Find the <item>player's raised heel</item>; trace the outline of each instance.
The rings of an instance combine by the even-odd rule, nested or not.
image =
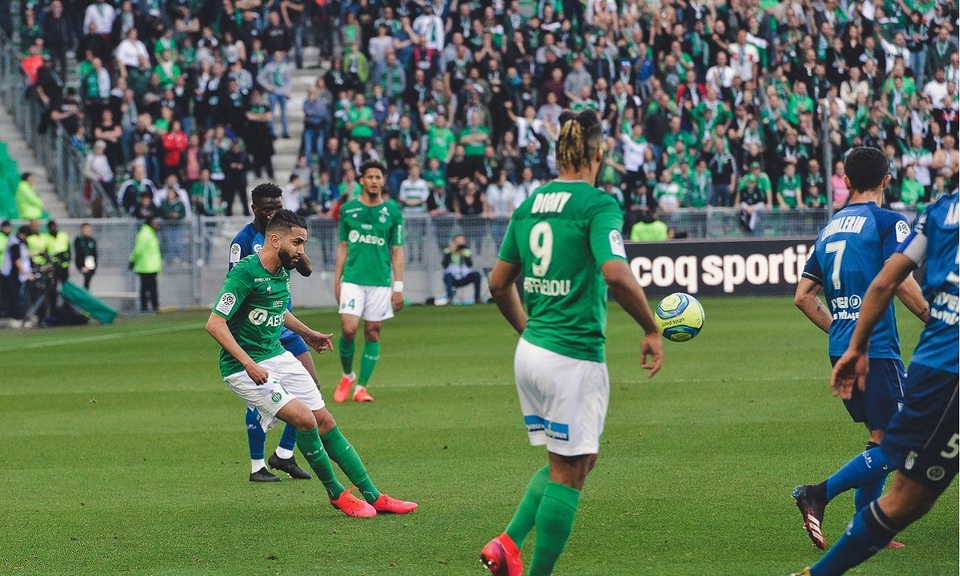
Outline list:
[[[800,511],[803,518],[803,526],[809,537],[815,546],[823,551],[826,547],[825,538],[822,532],[822,523],[827,502],[814,494],[813,486],[809,485],[800,485],[795,488],[792,495]]]
[[[356,380],[356,374],[350,374],[348,375],[344,375],[339,382],[333,397],[334,401],[340,403],[345,402],[348,398],[351,390]]]
[[[267,461],[270,468],[284,472],[294,479],[312,479],[311,475],[299,467],[294,457],[284,459],[280,458],[274,452]]]
[[[375,508],[363,500],[353,495],[349,491],[345,490],[337,499],[330,499],[331,505],[335,508],[352,517],[367,518],[376,516],[377,512]]]
[[[282,480],[268,471],[266,467],[264,467],[259,470],[250,474],[249,479],[250,482],[279,482]]]
[[[483,547],[480,557],[481,563],[488,568],[493,576],[522,576],[523,568],[520,551],[510,536],[504,533],[490,541]]]
[[[811,576],[811,571],[810,567],[805,567],[802,571],[794,573],[791,573],[790,576]]]
[[[407,514],[417,509],[418,503],[399,500],[388,495],[381,493],[377,500],[372,504],[378,513]]]

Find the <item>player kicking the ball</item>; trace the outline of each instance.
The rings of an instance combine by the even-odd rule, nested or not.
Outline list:
[[[310,475],[298,466],[293,455],[296,439],[296,429],[290,424],[285,426],[276,451],[264,463],[266,433],[259,420],[259,413],[253,409],[247,409],[245,418],[251,462],[250,482],[277,482],[281,479],[267,470],[266,463],[273,469],[285,472],[293,479],[311,479]],[[228,263],[228,272],[246,256],[258,253],[264,242],[264,234],[267,224],[274,212],[282,208],[282,190],[273,183],[261,183],[252,190],[251,198],[254,220],[238,233],[231,244]],[[315,382],[319,385],[311,352],[301,337],[287,328],[283,328],[280,335],[280,344],[302,363]],[[296,269],[303,277],[309,277],[312,272],[311,262],[304,253],[296,264]]]
[[[221,346],[220,361],[221,374],[230,389],[260,415],[260,425],[266,430],[278,419],[296,427],[296,445],[326,489],[331,504],[349,516],[370,518],[378,513],[409,513],[417,508],[417,503],[400,501],[378,491],[371,480],[358,454],[342,434],[325,405],[319,389],[301,362],[281,346],[279,338],[282,327],[290,328],[317,351],[332,350],[331,334],[323,334],[307,327],[287,309],[290,293],[289,273],[303,256],[307,235],[305,220],[291,211],[281,210],[274,214],[264,233],[264,244],[258,254],[248,256],[239,261],[228,274],[216,304],[205,328]],[[336,479],[330,460],[337,464],[363,496],[362,500],[354,496]]]
[[[531,445],[546,445],[549,464],[535,473],[506,532],[489,542],[481,551],[481,561],[496,576],[522,576],[521,548],[532,528],[537,530],[529,575],[550,575],[571,533],[582,487],[596,461],[608,403],[609,384],[604,355],[607,289],[644,330],[641,346],[641,365],[653,376],[662,366],[662,341],[644,293],[627,264],[621,233],[624,221],[614,198],[593,186],[603,159],[601,123],[593,110],[578,112],[564,112],[560,118],[561,128],[556,150],[561,177],[539,188],[517,208],[512,217],[490,280],[491,291],[500,311],[521,336],[515,353],[514,366],[521,409]],[[524,311],[514,282],[521,275],[529,316]]]
[[[921,285],[930,307],[929,318],[912,357],[907,379],[903,410],[895,414],[886,430],[882,444],[870,450],[873,457],[884,456],[898,469],[888,493],[858,510],[840,539],[815,565],[800,572],[804,576],[837,576],[862,563],[887,546],[894,536],[925,515],[957,476],[960,441],[958,417],[958,371],[960,344],[957,303],[960,298],[958,257],[960,206],[955,191],[931,205],[918,219],[909,237],[902,243],[871,284],[862,302],[859,318],[848,348],[834,366],[831,382],[834,393],[845,399],[852,398],[854,388],[862,392],[869,384],[871,334],[881,321],[898,287],[911,272],[925,262]]]
[[[339,346],[343,375],[334,393],[334,402],[345,402],[349,397],[358,402],[371,402],[375,399],[365,389],[380,356],[381,325],[403,307],[404,243],[403,220],[400,208],[381,195],[386,175],[386,168],[376,161],[366,161],[359,168],[359,181],[363,190],[360,197],[343,204],[340,214],[339,243],[336,254],[335,275],[335,294],[339,307],[342,329]],[[359,378],[353,371],[355,340],[361,318],[364,322],[364,349],[361,359]],[[393,277],[391,284],[391,264]]]

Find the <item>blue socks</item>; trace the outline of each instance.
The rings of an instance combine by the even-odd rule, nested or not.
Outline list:
[[[258,411],[247,408],[245,418],[245,422],[248,438],[249,451],[251,460],[263,460],[265,456],[265,445],[266,435],[260,423]],[[286,424],[278,446],[292,451],[296,446],[296,430],[293,426]]]
[[[887,546],[895,534],[900,531],[883,512],[875,500],[858,512],[836,544],[811,568],[811,576],[833,576],[842,574],[849,569],[862,563]]]
[[[248,438],[250,456],[251,460],[264,460],[264,448],[266,435],[260,424],[259,417],[259,413],[255,410],[247,408],[245,417],[245,421]]]
[[[293,451],[296,445],[297,435],[297,431],[291,424],[286,424],[278,445],[282,448]]]
[[[892,462],[885,456],[880,448],[875,445],[862,453],[858,455],[827,479],[826,483],[826,497],[828,501],[832,500],[841,493],[854,488],[859,488],[856,500],[858,510],[878,497],[882,489],[886,476],[894,467]]]

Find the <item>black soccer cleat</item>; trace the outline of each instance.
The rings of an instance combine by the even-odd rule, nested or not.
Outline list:
[[[281,459],[274,452],[268,460],[269,467],[275,470],[279,470],[286,473],[293,479],[303,479],[307,480],[312,478],[311,475],[299,467],[295,460],[295,456],[285,459]]]
[[[250,474],[249,481],[252,482],[280,482],[281,479],[268,471],[265,466],[257,471]]]
[[[793,496],[803,518],[803,526],[814,545],[822,551],[826,548],[824,536],[822,532],[822,524],[827,500],[819,497],[815,494],[814,485],[800,485],[794,489]]]

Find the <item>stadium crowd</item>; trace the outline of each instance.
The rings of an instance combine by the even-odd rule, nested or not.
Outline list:
[[[747,228],[755,211],[825,206],[829,179],[837,208],[847,201],[841,162],[846,150],[858,145],[878,146],[889,155],[893,180],[886,202],[915,209],[957,186],[958,60],[956,3],[913,0],[583,0],[341,0],[159,0],[125,1],[42,0],[22,4],[23,67],[38,95],[87,156],[85,169],[125,211],[140,217],[233,213],[236,198],[245,212],[247,172],[274,177],[272,140],[289,135],[286,114],[292,67],[320,65],[320,73],[305,100],[301,161],[287,185],[284,204],[304,215],[337,216],[339,204],[358,192],[356,169],[366,159],[380,159],[389,167],[389,192],[407,212],[500,220],[541,182],[557,175],[556,143],[560,110],[594,107],[601,115],[608,154],[598,183],[619,199],[629,228],[651,204],[663,214],[685,207],[738,206]],[[66,76],[70,50],[77,54],[79,86],[62,89],[52,71]],[[319,62],[304,62],[304,45],[319,47]]]

